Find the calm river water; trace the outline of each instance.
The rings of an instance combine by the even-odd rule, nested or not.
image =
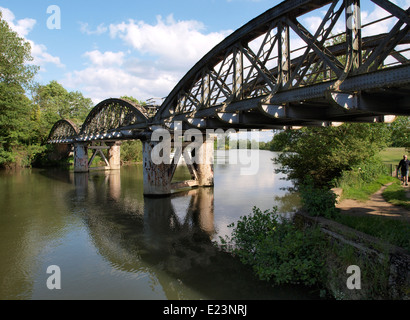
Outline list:
[[[289,214],[297,209],[298,197],[282,189],[290,186],[289,182],[281,180],[282,176],[274,174],[273,153],[266,151],[252,151],[257,171],[256,175],[243,174],[250,164],[220,163],[222,158],[231,159],[237,155],[238,150],[218,151],[215,167],[215,187],[196,189],[164,198],[144,198],[142,190],[142,165],[125,166],[119,171],[93,171],[87,174],[75,174],[71,171],[52,169],[33,169],[12,173],[0,172],[0,299],[222,299],[317,299],[306,288],[294,286],[275,287],[257,280],[250,270],[229,255],[218,251],[212,242],[231,233],[227,225],[252,212],[252,207],[257,206],[264,210],[277,206],[282,214]],[[61,289],[49,290],[46,284],[49,277],[47,267],[55,264],[61,269]]]

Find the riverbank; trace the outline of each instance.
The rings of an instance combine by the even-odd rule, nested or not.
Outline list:
[[[302,210],[295,214],[294,221],[296,225],[313,226],[318,226],[327,239],[328,246],[325,250],[325,266],[327,276],[323,281],[323,285],[331,296],[339,300],[410,300],[410,252],[398,246],[392,245],[386,242],[333,220],[320,217],[313,217]],[[356,286],[352,289],[347,284],[347,280],[350,276],[348,266],[357,266],[360,271],[355,274],[356,278],[355,282]]]
[[[401,299],[406,300],[410,299],[410,247],[409,238],[410,212],[403,204],[400,206],[394,205],[386,200],[386,191],[397,183],[392,182],[383,186],[366,200],[362,201],[353,199],[343,198],[343,190],[339,189],[334,190],[340,200],[336,205],[341,215],[333,221],[322,218],[313,218],[303,214],[299,214],[299,219],[319,224],[322,230],[330,240],[329,242],[335,249],[328,255],[327,262],[330,276],[327,282],[327,287],[336,298],[351,299]],[[362,290],[350,290],[341,284],[344,278],[341,274],[344,265],[349,263],[363,266],[366,270],[362,274],[368,282]],[[404,191],[409,203],[410,201],[410,187],[399,186],[402,200]]]
[[[336,207],[340,209],[341,214],[345,214],[357,216],[382,216],[395,219],[399,219],[405,221],[410,222],[410,211],[403,207],[394,205],[386,201],[383,196],[383,192],[394,183],[388,183],[380,188],[378,191],[371,195],[369,199],[365,201],[361,201],[352,199],[343,199],[337,203]],[[410,195],[410,189],[405,187],[405,192]]]

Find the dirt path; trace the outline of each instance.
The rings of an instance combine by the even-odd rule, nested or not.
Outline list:
[[[336,207],[340,209],[342,214],[359,215],[374,215],[406,220],[410,222],[410,211],[398,206],[393,205],[384,200],[382,193],[388,185],[381,187],[381,189],[373,194],[369,200],[364,202],[355,200],[347,199],[343,200],[338,203]],[[407,196],[410,196],[410,188],[406,187]]]

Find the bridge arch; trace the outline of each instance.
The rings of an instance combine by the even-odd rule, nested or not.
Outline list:
[[[67,119],[61,119],[55,123],[50,131],[49,135],[47,139],[47,142],[51,144],[60,143],[73,143],[79,132],[79,128],[71,121]]]
[[[112,98],[103,101],[98,104],[91,110],[83,124],[79,133],[80,140],[86,137],[94,137],[98,136],[101,139],[107,138],[111,134],[115,134],[114,139],[120,137],[121,133],[118,131],[124,130],[132,126],[133,129],[145,129],[147,126],[149,116],[145,108],[133,102],[122,99]]]

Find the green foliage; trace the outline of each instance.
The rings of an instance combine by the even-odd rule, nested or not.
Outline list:
[[[93,105],[92,100],[83,96],[80,92],[69,92],[60,84],[56,81],[52,81],[46,85],[37,85],[33,92],[33,100],[39,107],[38,111],[40,114],[41,121],[40,125],[43,136],[47,135],[54,123],[61,119],[69,119],[79,126],[83,123],[86,117],[90,111]]]
[[[378,238],[387,242],[405,249],[410,250],[410,226],[409,222],[382,217],[374,216],[361,216],[341,215],[337,217],[336,221],[355,229]]]
[[[390,124],[389,125],[389,129],[390,128],[392,132],[391,145],[393,147],[405,147],[409,149],[410,149],[410,116],[399,116],[395,121]]]
[[[339,177],[340,177],[343,171],[349,170],[364,163],[368,159],[373,158],[382,149],[387,146],[390,136],[390,132],[386,125],[382,124],[374,124],[353,123],[335,127],[308,127],[292,134],[293,138],[288,140],[289,142],[288,150],[293,151],[279,154],[274,161],[281,166],[275,171],[287,174],[288,178],[297,182],[303,181],[306,175],[312,176],[315,186],[328,186]]]
[[[386,187],[382,194],[386,201],[395,205],[401,206],[407,209],[408,210],[410,210],[410,197],[406,195],[406,190],[401,186],[401,182],[399,180],[395,179],[394,183]]]
[[[67,118],[81,125],[93,105],[91,99],[84,98],[80,92],[69,92],[54,80],[50,84],[43,86],[33,84],[33,78],[39,68],[28,63],[32,60],[30,44],[18,36],[16,32],[12,31],[5,20],[3,20],[0,11],[0,167],[18,167],[29,166],[46,148],[43,144],[55,122],[63,118]],[[26,95],[27,90],[32,90],[33,100],[29,99]]]
[[[8,167],[15,163],[26,163],[31,157],[32,151],[37,148],[32,145],[34,141],[30,131],[34,128],[31,118],[33,111],[33,105],[29,99],[25,96],[25,89],[30,88],[34,76],[37,70],[36,67],[28,65],[27,62],[32,61],[30,44],[18,36],[16,32],[12,31],[8,25],[2,18],[0,11],[0,167]]]
[[[343,197],[346,198],[360,200],[367,200],[370,196],[381,188],[385,184],[394,181],[395,179],[389,175],[388,168],[381,160],[378,156],[366,160],[359,166],[354,166],[351,170],[343,172],[340,177],[334,184],[343,189]]]
[[[20,38],[16,32],[12,31],[8,24],[2,17],[2,13],[0,11],[0,82],[9,85],[11,84],[21,86],[28,89],[32,83],[33,78],[39,68],[26,63],[33,60],[31,53],[31,45],[22,38]]]
[[[121,145],[121,160],[125,162],[141,162],[142,160],[142,144],[140,140],[135,140],[137,141],[123,141]]]
[[[120,99],[122,99],[130,101],[136,103],[138,105],[145,106],[147,102],[141,101],[132,96],[128,96],[124,95],[125,96],[121,96]]]
[[[336,202],[336,195],[331,190],[326,187],[314,187],[313,181],[310,177],[306,177],[304,181],[299,185],[299,191],[301,196],[301,200],[303,208],[307,211],[309,215],[314,216],[321,216],[330,219],[334,218],[338,215],[338,211],[335,206]]]
[[[260,143],[260,149],[264,150],[277,151],[285,152],[289,151],[292,152],[291,146],[293,145],[298,138],[298,136],[302,132],[289,129],[286,129],[286,130],[278,132],[275,133],[271,141],[265,143],[263,142]]]
[[[234,255],[238,256],[243,263],[251,266],[261,280],[273,281],[276,284],[283,284],[287,283],[296,284],[303,284],[309,286],[318,285],[322,280],[324,276],[324,262],[322,251],[325,246],[324,238],[318,229],[314,228],[309,228],[302,230],[298,229],[290,220],[282,219],[276,214],[277,209],[262,211],[254,206],[252,215],[242,217],[237,223],[236,228],[234,224],[229,225],[234,228],[230,239],[222,239],[223,247],[227,250],[231,250]]]

